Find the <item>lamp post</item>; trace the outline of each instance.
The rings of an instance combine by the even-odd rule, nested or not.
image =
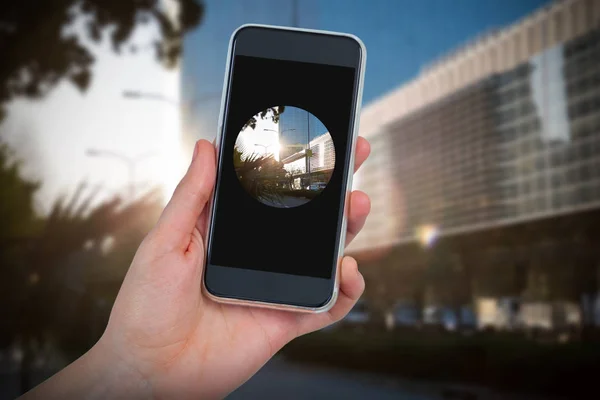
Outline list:
[[[219,101],[221,98],[221,92],[208,92],[188,102],[180,102],[179,100],[175,100],[159,93],[149,92],[145,92],[137,90],[124,90],[122,93],[123,98],[131,100],[145,100],[158,101],[170,104],[178,109],[180,113],[185,115],[183,119],[184,123],[189,123],[189,121],[185,116],[190,115],[194,107],[202,103],[206,103],[212,101]],[[178,133],[179,139],[179,148],[182,152],[192,148],[194,143],[198,138],[197,136],[190,133],[193,129],[186,129],[186,125]],[[201,135],[199,137],[205,137],[207,136]]]
[[[268,148],[273,146],[273,144],[269,145],[255,144],[253,145],[255,146],[264,148],[264,153],[262,153],[266,155],[267,151]]]
[[[309,156],[310,148],[310,113],[306,111],[307,119],[307,144],[306,153],[307,151],[306,158],[306,167],[308,179],[309,187],[310,189],[311,181],[310,160]],[[310,157],[312,157],[312,154],[310,154]]]
[[[169,98],[159,93],[149,92],[144,92],[136,90],[125,90],[122,94],[124,98],[132,100],[143,99],[160,101],[168,103],[178,107],[182,107],[182,104],[190,108],[196,105],[206,102],[221,99],[221,92],[210,92],[196,98],[189,102],[185,103],[181,103],[180,101]]]
[[[135,196],[135,169],[139,163],[157,154],[155,152],[151,152],[140,155],[136,157],[130,157],[114,151],[109,150],[93,149],[94,148],[86,150],[86,155],[90,157],[102,157],[111,158],[118,160],[126,165],[128,172],[128,195],[131,200],[133,200]]]
[[[298,27],[299,25],[299,4],[298,0],[291,0],[291,26],[294,27]]]
[[[265,131],[269,131],[277,133],[278,137],[277,140],[278,144],[282,142],[281,141],[280,138],[282,133],[290,131],[296,131],[296,129],[294,128],[290,128],[282,130],[284,131],[279,130],[269,129],[270,128],[266,128],[262,130]],[[280,125],[278,123],[278,129]],[[279,158],[279,155],[278,156]]]

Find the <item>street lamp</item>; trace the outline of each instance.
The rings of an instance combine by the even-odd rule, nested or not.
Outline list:
[[[86,155],[90,157],[103,157],[112,158],[118,160],[122,162],[127,166],[128,172],[129,184],[128,182],[130,200],[133,200],[135,193],[135,169],[138,164],[148,158],[156,155],[156,152],[151,152],[140,155],[136,157],[130,157],[120,153],[113,151],[107,150],[95,149],[91,148],[86,150]]]
[[[295,128],[291,128],[285,129],[283,131],[271,129],[269,128],[264,128],[263,131],[269,131],[277,133],[277,141],[278,145],[279,145],[281,141],[280,138],[281,134],[288,131],[296,131],[296,129]],[[278,156],[279,157],[280,157],[279,153]],[[280,151],[279,149],[278,154]],[[279,161],[279,160],[280,159],[276,160]],[[279,128],[279,125],[278,126]]]
[[[298,27],[299,25],[299,4],[298,0],[292,0],[291,9],[291,26],[294,27]]]
[[[124,98],[133,100],[142,99],[162,101],[171,104],[175,106],[180,106],[184,105],[190,108],[198,104],[214,100],[221,99],[221,92],[210,92],[196,98],[189,102],[181,103],[180,101],[171,99],[159,93],[148,92],[144,92],[136,90],[125,90],[122,94]]]
[[[306,111],[307,119],[307,138],[306,159],[306,167],[309,186],[309,189],[312,182],[311,181],[310,160],[309,156],[310,146],[310,113]]]
[[[179,105],[178,101],[171,99],[159,93],[150,93],[133,90],[124,90],[123,93],[123,98],[135,100],[138,99],[144,99],[161,101],[169,103],[175,105]]]
[[[266,154],[268,148],[274,146],[273,144],[269,145],[255,144],[253,145],[255,146],[264,148],[264,153],[262,154]]]
[[[265,131],[270,131],[278,133],[283,133],[289,131],[294,131],[297,129],[293,128],[285,129],[284,130],[280,132],[276,130],[267,128],[263,129]]]

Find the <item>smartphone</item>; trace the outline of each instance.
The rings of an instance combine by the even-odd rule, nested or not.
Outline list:
[[[207,296],[219,302],[312,312],[326,311],[335,303],[338,292],[338,271],[345,243],[347,201],[352,179],[366,56],[365,46],[357,37],[348,34],[260,25],[244,25],[233,33],[230,42],[217,137],[217,177],[209,214],[203,289]]]

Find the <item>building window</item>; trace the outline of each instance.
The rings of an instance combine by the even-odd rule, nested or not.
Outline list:
[[[495,46],[490,49],[489,57],[490,57],[491,68],[492,70],[496,70],[497,69],[498,61],[498,50]]]
[[[581,1],[573,4],[572,9],[572,13],[574,22],[573,29],[573,34],[578,35],[587,28],[584,25],[587,21],[584,14],[585,10],[584,11],[585,3]]]
[[[527,30],[527,42],[526,40],[527,45],[526,54],[534,54],[536,50],[535,40],[534,27],[532,24]]]
[[[576,17],[575,12],[575,8],[572,3],[571,7],[567,8],[566,9],[565,11],[566,17],[568,21],[569,31],[568,33],[570,37],[571,38],[575,36],[577,29],[576,25],[577,25]]]
[[[555,12],[553,20],[554,26],[554,41],[559,42],[564,35],[563,31],[564,29],[563,17],[563,13],[559,12]]]
[[[594,19],[596,15],[600,15],[600,5],[597,0],[588,0],[586,4],[585,5],[587,20],[587,28],[591,30],[594,26]]]

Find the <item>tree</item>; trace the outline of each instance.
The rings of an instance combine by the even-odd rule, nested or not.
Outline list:
[[[296,176],[302,174],[302,169],[297,167],[295,168],[293,168],[287,172],[287,176],[289,181],[288,183],[290,191],[291,190],[294,188],[294,182],[296,178]]]
[[[241,129],[242,131],[249,127],[252,129],[256,129],[257,119],[257,115],[261,119],[265,119],[270,118],[274,123],[278,123],[281,115],[285,110],[285,106],[276,106],[265,109],[258,114],[249,119],[246,123]]]
[[[39,184],[22,177],[21,164],[17,161],[7,145],[0,143],[0,193],[2,193],[0,200],[0,267],[2,267],[0,283],[0,302],[3,306],[0,310],[0,349],[8,345],[12,338],[10,333],[12,324],[16,317],[16,312],[19,301],[18,290],[14,290],[15,282],[21,280],[23,273],[23,260],[29,249],[33,236],[38,230],[40,222],[36,216],[34,206],[34,196]]]
[[[96,300],[103,296],[104,304],[112,304],[134,254],[142,239],[157,219],[162,206],[154,191],[125,206],[118,196],[93,207],[96,191],[88,191],[85,184],[81,184],[72,196],[58,199],[29,247],[22,266],[21,279],[12,282],[12,290],[18,293],[18,313],[11,327],[12,338],[20,343],[24,356],[21,367],[21,391],[26,391],[31,388],[31,366],[37,350],[44,344],[49,343],[60,349],[69,359],[74,359],[90,347],[99,337],[99,330],[93,327],[105,325],[107,316],[99,321],[95,312]],[[109,251],[102,251],[102,243],[109,237],[115,243]],[[104,290],[98,290],[98,282],[109,283],[108,292]]]
[[[234,150],[234,167],[237,177],[244,188],[249,194],[258,199],[266,201],[278,201],[280,197],[279,192],[282,188],[281,183],[286,181],[287,171],[283,168],[283,163],[276,161],[272,155],[259,155],[254,153],[244,157],[241,151],[236,147]]]
[[[162,1],[158,0],[119,1],[115,0],[57,0],[49,1],[21,0],[4,2],[0,6],[0,52],[2,60],[0,64],[0,121],[3,114],[2,106],[16,97],[38,98],[43,96],[62,80],[66,79],[83,91],[88,88],[92,78],[93,55],[74,33],[69,33],[66,29],[76,20],[85,21],[85,36],[97,43],[101,40],[103,32],[107,32],[115,52],[120,53],[127,44],[137,25],[153,22],[158,23],[159,35],[152,44],[157,60],[167,67],[175,66],[182,52],[183,36],[201,22],[204,11],[203,5],[197,0],[170,0],[178,5],[180,10],[177,20],[170,17]],[[130,52],[136,51],[135,47],[128,47]]]

